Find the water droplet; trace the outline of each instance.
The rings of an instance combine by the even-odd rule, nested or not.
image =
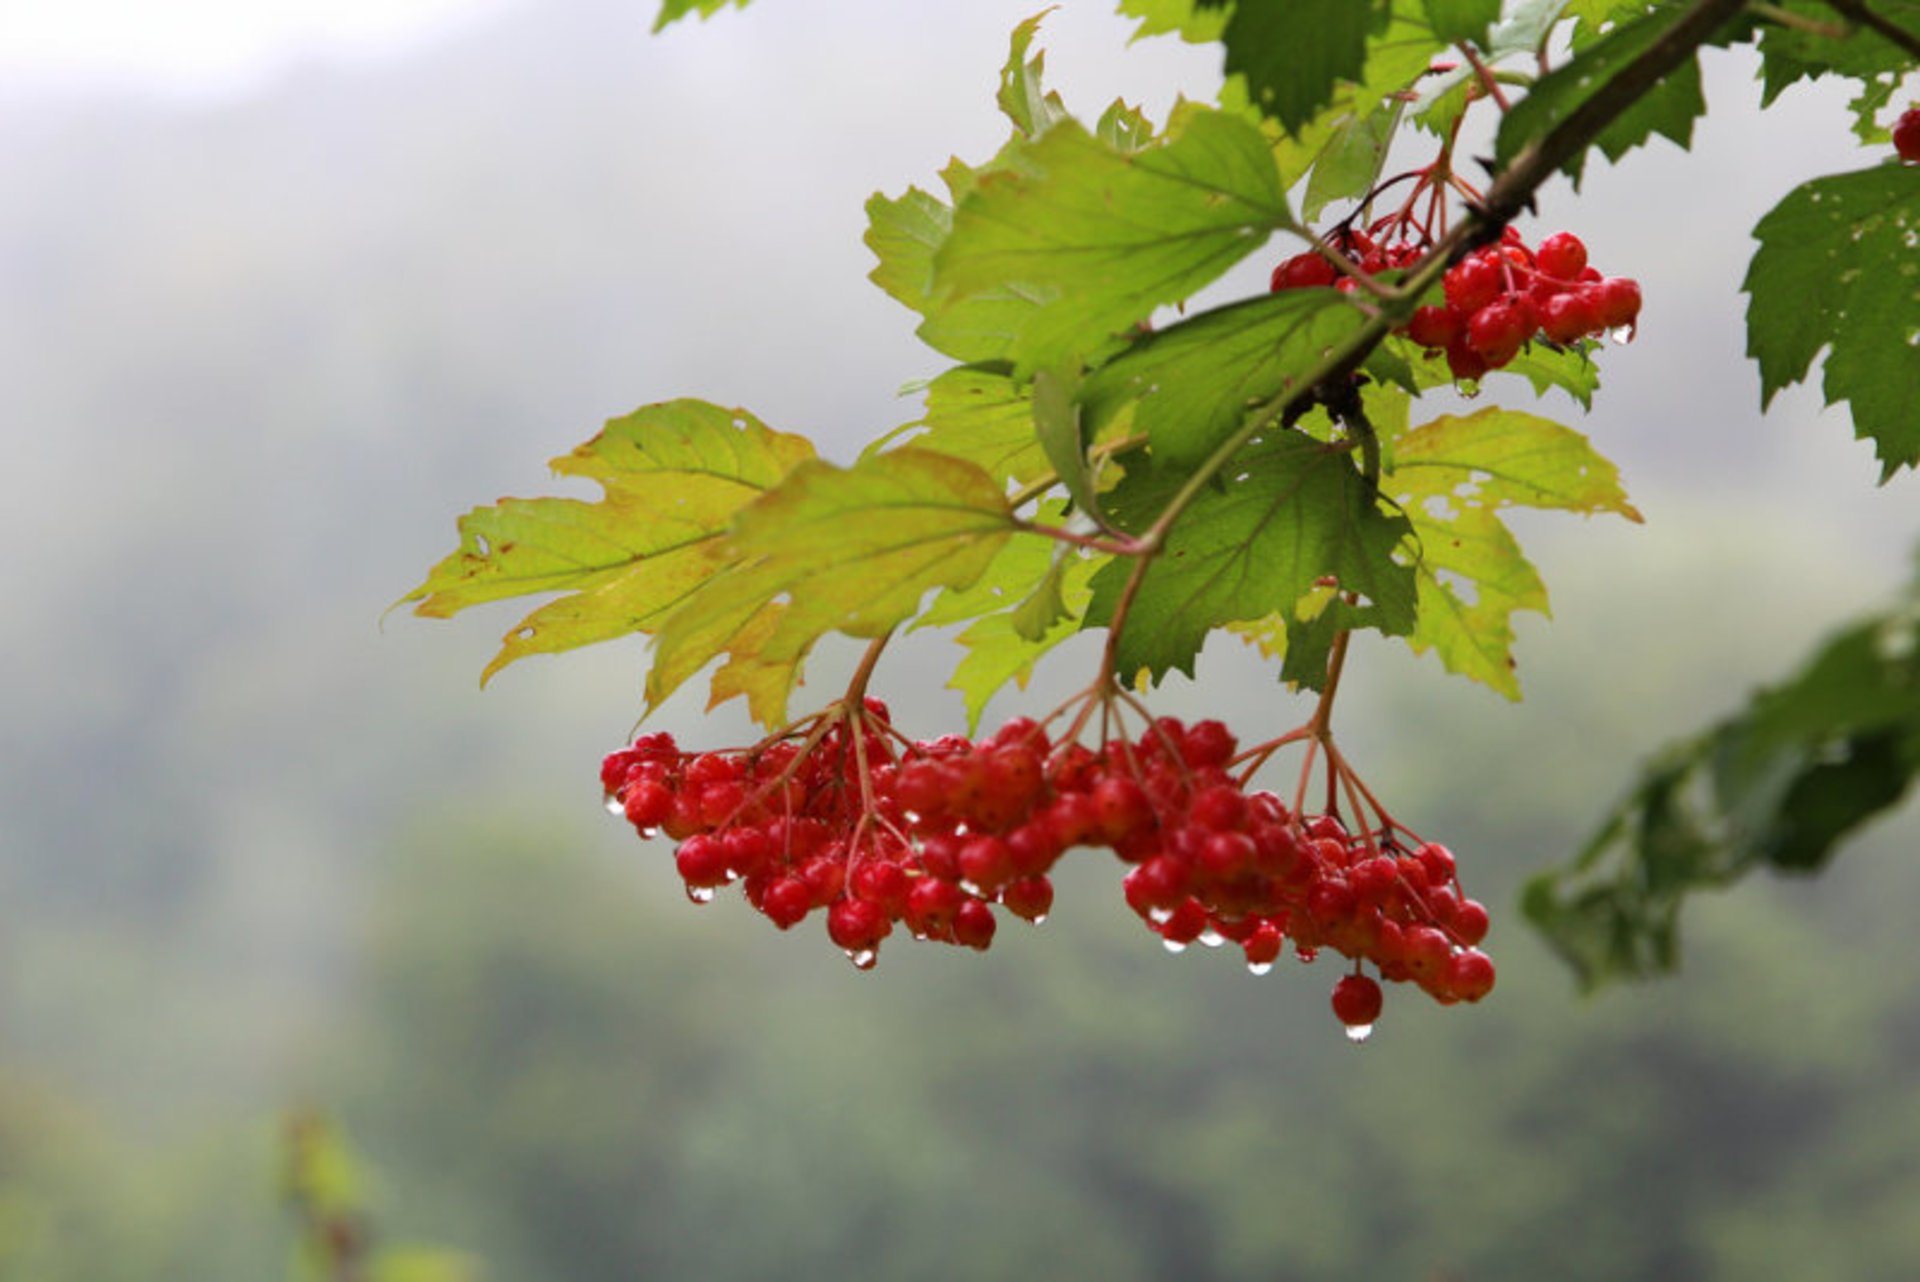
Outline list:
[[[1162,925],[1173,917],[1173,910],[1164,908],[1154,908],[1149,910],[1148,918],[1154,925]]]
[[[877,950],[869,948],[848,951],[847,956],[857,970],[870,971],[877,965]]]
[[[607,794],[604,800],[604,806],[608,813],[620,817],[624,817],[625,809],[623,800],[616,794]]]
[[[1163,945],[1168,952],[1175,954],[1183,953],[1187,949],[1188,945],[1184,942],[1163,938]]]
[[[1248,967],[1249,972],[1256,976],[1262,976],[1268,974],[1274,966],[1271,962],[1249,962]]]
[[[704,887],[686,886],[687,899],[696,904],[704,904],[709,903],[715,898],[716,890],[711,887]]]
[[[1364,1042],[1371,1036],[1374,1026],[1370,1024],[1347,1025],[1345,1031],[1347,1039],[1356,1044]]]
[[[643,840],[650,840],[658,835],[660,829],[652,827],[643,827],[636,830],[639,837]]]
[[[1205,928],[1198,937],[1198,942],[1209,948],[1217,948],[1225,942],[1225,937],[1211,928]]]
[[[1047,920],[1048,915],[1043,913],[1035,916],[1031,919],[1031,925],[1038,926],[1042,924]]]
[[[1614,329],[1608,332],[1609,339],[1615,343],[1624,345],[1631,342],[1634,336],[1634,329],[1631,325]]]

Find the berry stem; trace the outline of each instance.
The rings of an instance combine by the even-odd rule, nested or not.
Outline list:
[[[1510,105],[1493,74],[1472,48],[1470,43],[1462,40],[1455,45],[1474,72],[1477,81],[1486,96],[1491,99],[1503,114],[1510,110]]]

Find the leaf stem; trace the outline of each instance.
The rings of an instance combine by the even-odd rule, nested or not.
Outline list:
[[[1867,7],[1863,0],[1827,0],[1828,6],[1847,18],[1867,27],[1904,50],[1914,57],[1920,60],[1920,38]]]

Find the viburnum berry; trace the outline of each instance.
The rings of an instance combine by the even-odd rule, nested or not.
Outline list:
[[[1535,255],[1535,266],[1546,276],[1569,282],[1577,280],[1581,271],[1586,267],[1588,256],[1584,242],[1570,232],[1557,232],[1542,240]]]
[[[672,861],[690,897],[703,902],[737,881],[748,904],[785,931],[821,908],[828,935],[862,970],[875,965],[880,943],[901,923],[916,938],[985,950],[997,931],[995,908],[1036,923],[1053,907],[1053,865],[1074,845],[1103,845],[1133,866],[1122,880],[1126,901],[1170,949],[1234,942],[1256,974],[1269,970],[1288,944],[1306,961],[1324,950],[1377,967],[1382,981],[1413,982],[1443,1004],[1476,1000],[1492,989],[1492,963],[1474,947],[1487,932],[1486,909],[1460,892],[1455,859],[1445,848],[1347,814],[1294,812],[1281,798],[1229,773],[1239,742],[1221,722],[1159,718],[1134,738],[1110,734],[1099,748],[1050,741],[1042,725],[1018,720],[978,742],[954,734],[915,743],[897,735],[872,700],[755,749],[682,753],[668,735],[646,735],[602,762],[601,781],[610,803],[645,838],[663,831],[676,843]]]
[[[1337,1018],[1349,1028],[1351,1037],[1354,1030],[1370,1030],[1372,1025],[1377,1022],[1384,1005],[1383,995],[1378,983],[1370,977],[1360,974],[1347,974],[1337,981],[1331,997],[1332,1008]]]
[[[1903,112],[1892,127],[1892,140],[1897,153],[1902,160],[1909,163],[1920,163],[1920,105],[1913,105]]]

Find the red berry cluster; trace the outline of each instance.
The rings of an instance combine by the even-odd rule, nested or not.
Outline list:
[[[1444,352],[1452,377],[1472,381],[1510,362],[1536,334],[1560,345],[1635,325],[1642,304],[1639,283],[1626,277],[1606,277],[1588,264],[1585,244],[1571,232],[1554,233],[1530,250],[1514,227],[1507,227],[1498,243],[1479,248],[1447,271],[1443,279],[1444,304],[1421,306],[1400,332],[1433,353]],[[1426,251],[1418,242],[1377,245],[1362,232],[1340,232],[1329,244],[1367,274],[1417,261]],[[1273,290],[1328,284],[1350,289],[1356,284],[1315,251],[1282,261],[1273,274]]]
[[[1920,104],[1905,110],[1892,127],[1892,140],[1900,159],[1910,163],[1920,163]]]
[[[705,903],[721,887],[739,880],[749,903],[784,930],[823,909],[828,935],[863,969],[874,965],[881,942],[901,923],[914,937],[986,949],[996,930],[994,906],[1037,923],[1052,907],[1051,867],[1070,847],[1106,846],[1132,867],[1123,881],[1126,900],[1171,949],[1235,941],[1256,973],[1270,969],[1289,939],[1303,961],[1325,948],[1372,962],[1387,981],[1412,981],[1444,1003],[1479,1000],[1494,985],[1493,963],[1476,948],[1489,926],[1485,908],[1460,894],[1452,855],[1439,845],[1402,842],[1391,831],[1351,833],[1336,815],[1298,816],[1271,792],[1247,792],[1229,771],[1238,744],[1221,722],[1161,719],[1136,743],[1113,738],[1099,752],[1072,741],[1053,743],[1042,726],[1021,718],[978,742],[954,735],[914,743],[891,729],[884,706],[869,698],[860,712],[822,721],[808,734],[746,751],[682,753],[667,734],[648,734],[604,759],[601,779],[610,804],[645,837],[661,831],[678,841],[675,863],[692,899]],[[1335,1012],[1352,1027],[1369,1026],[1380,1005],[1377,984],[1356,973],[1336,989]],[[1352,996],[1372,985],[1372,1006]]]

